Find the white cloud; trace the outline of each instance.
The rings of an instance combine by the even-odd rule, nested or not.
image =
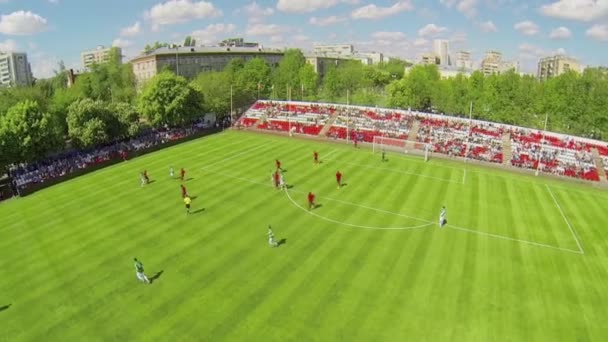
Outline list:
[[[32,69],[32,73],[35,78],[40,79],[50,78],[50,77],[54,76],[54,72],[58,67],[59,59],[55,56],[51,56],[43,52],[37,51],[39,52],[29,53],[28,56],[28,60],[30,63]]]
[[[565,55],[566,54],[566,50],[563,48],[558,48],[555,52],[555,54]]]
[[[352,4],[358,4],[360,0],[278,0],[277,7],[280,11],[294,13],[307,13],[319,10],[320,9],[325,9],[333,7],[341,3]]]
[[[128,40],[121,38],[117,38],[112,42],[112,46],[114,47],[118,47],[124,49],[126,49],[132,46],[132,42]]]
[[[461,0],[457,7],[457,9],[468,17],[474,17],[477,13],[476,4],[477,0]]]
[[[252,36],[275,36],[280,35],[287,32],[294,31],[291,28],[279,25],[273,24],[255,24],[247,26],[246,34]]]
[[[477,0],[440,0],[440,3],[444,5],[449,8],[455,5],[457,9],[467,17],[473,17],[477,14],[477,10],[476,6],[477,4]]]
[[[311,17],[309,21],[310,25],[321,26],[326,26],[333,25],[338,23],[343,22],[347,19],[346,18],[335,16],[331,16],[327,17]]]
[[[458,44],[465,43],[467,39],[467,34],[464,32],[456,32],[450,36],[448,40],[452,43],[454,44]]]
[[[2,41],[0,43],[0,52],[14,52],[18,50],[18,45],[15,41],[11,39],[6,39],[8,40]]]
[[[571,37],[572,35],[571,31],[567,28],[562,26],[562,27],[555,28],[555,29],[551,31],[550,36],[551,39],[567,39]]]
[[[257,3],[258,2],[253,1],[248,5],[243,8],[247,16],[249,22],[253,23],[257,23],[262,22],[265,17],[272,16],[276,11],[272,8],[268,7],[264,8]]]
[[[498,30],[494,23],[490,20],[491,21],[487,21],[479,23],[479,27],[483,32],[490,33],[497,32]]]
[[[602,24],[595,24],[585,32],[586,35],[596,40],[601,41],[608,41],[608,25]]]
[[[47,19],[29,11],[20,10],[0,17],[0,33],[8,35],[30,35],[42,32],[48,28]]]
[[[272,43],[279,43],[283,41],[283,37],[280,35],[274,35],[276,36],[272,36],[270,39]]]
[[[418,30],[418,35],[422,37],[434,37],[439,35],[447,31],[447,28],[445,27],[438,26],[434,24],[427,24],[427,25]]]
[[[413,43],[415,47],[424,47],[429,46],[430,42],[427,40],[423,38],[419,38],[415,39],[414,43]]]
[[[371,37],[378,40],[400,41],[404,40],[406,39],[406,35],[402,32],[394,31],[396,32],[379,31],[371,34]]]
[[[141,25],[139,21],[136,22],[136,23],[131,26],[126,27],[120,30],[120,36],[129,37],[138,36],[141,32]]]
[[[543,49],[537,46],[527,43],[523,43],[518,46],[519,53],[519,57],[520,59],[529,60],[536,60],[543,56],[547,54]]]
[[[351,14],[352,19],[364,19],[375,20],[380,19],[397,14],[402,12],[414,10],[414,6],[412,5],[411,1],[407,0],[401,0],[389,7],[380,7],[374,4],[371,4],[357,8]]]
[[[530,36],[535,35],[539,33],[539,30],[538,25],[528,20],[520,22],[519,22],[514,25],[514,29],[525,35],[529,35]]]
[[[233,24],[222,24],[211,24],[204,28],[193,32],[190,34],[196,41],[196,45],[206,44],[210,44],[215,43],[219,40],[218,35],[231,33],[236,30],[236,26]]]
[[[145,12],[145,18],[150,19],[157,29],[159,25],[167,25],[187,22],[195,19],[212,18],[218,17],[222,15],[222,11],[214,6],[211,2],[187,0],[170,0],[163,3],[156,4],[149,10]]]
[[[560,0],[540,7],[540,11],[543,15],[556,18],[563,19],[588,22],[608,17],[608,0]]]

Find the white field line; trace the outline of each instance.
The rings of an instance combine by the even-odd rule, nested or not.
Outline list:
[[[463,178],[462,182],[463,186],[465,184],[466,176],[466,167],[462,170],[464,170],[463,174]]]
[[[547,185],[547,183],[523,178],[522,176],[529,176],[530,174],[515,175],[510,172],[508,168],[504,170],[497,169],[498,172],[494,172],[487,170],[489,168],[481,164],[476,164],[474,169],[469,169],[469,173],[473,173],[489,175],[493,177],[497,177],[515,180],[519,182],[525,182],[537,185]],[[598,193],[584,190],[552,185],[553,188],[557,188],[573,192],[577,192],[604,200],[608,200],[608,197]],[[394,155],[413,162],[426,164],[429,163],[417,157],[411,155],[394,153]],[[458,167],[439,165],[434,165],[437,167],[451,169],[459,169]],[[439,160],[449,160],[443,158]],[[506,172],[510,174],[502,174]]]
[[[458,184],[464,184],[461,182],[437,177],[429,176],[423,174],[412,172],[403,171],[396,169],[390,168],[376,167],[358,163],[346,162],[341,161],[336,159],[328,159],[328,161],[334,161],[342,163],[340,164],[345,164],[359,166],[365,168],[372,169],[383,170],[396,173],[418,176],[418,177],[427,178],[444,182]]]
[[[292,198],[287,189],[286,188],[285,192],[290,201],[297,207],[309,214],[316,217],[326,221],[338,224],[356,228],[370,229],[375,230],[408,230],[424,228],[434,224],[435,223],[427,223],[420,225],[416,226],[398,227],[376,227],[368,226],[353,224],[341,221],[331,219],[320,215],[316,213],[311,210],[308,210],[300,205]],[[400,216],[400,214],[394,213],[393,214]]]
[[[529,241],[509,237],[465,228],[457,226],[451,224],[447,224],[446,227],[463,232],[484,236],[501,240],[511,241],[543,248],[578,254],[585,254],[580,251]],[[328,197],[319,197],[320,199],[324,199],[380,212],[404,217],[421,221],[427,224],[412,227],[396,228],[363,227],[359,226],[356,226],[360,228],[375,229],[401,229],[399,230],[422,228],[435,224],[435,222],[415,217],[371,207],[354,203],[339,200]],[[260,182],[249,179],[211,170],[204,170],[206,171],[226,177],[235,179],[254,184],[258,184],[267,187],[274,187],[274,186],[265,182]],[[307,209],[303,208],[294,201],[288,193],[287,194],[290,200],[301,209],[309,212]],[[333,222],[335,220],[328,219],[314,213],[310,212],[311,215]],[[351,226],[355,226],[338,221],[337,223]],[[291,191],[306,194],[303,192],[293,190]]]
[[[567,218],[552,191],[549,186],[546,183],[545,185],[553,200],[560,212],[562,217],[566,223],[571,233],[574,238],[581,253],[584,254],[584,251],[576,234],[571,224]]]
[[[331,155],[335,153],[336,152],[338,151],[335,149],[334,149],[332,150],[325,156],[324,156],[322,160],[328,160],[328,161],[332,159],[324,159]]]
[[[416,220],[424,223],[423,225],[408,227],[389,227],[385,228],[379,227],[371,227],[349,224],[338,221],[336,221],[314,214],[318,217],[332,222],[360,228],[375,229],[387,229],[400,230],[421,228],[435,224],[434,222],[424,219],[399,213],[349,202],[339,200],[328,197],[318,197],[322,199],[342,203],[347,205],[359,207],[374,211]],[[224,173],[225,172],[217,172],[212,170],[204,169],[205,171],[226,177],[235,179],[250,183],[273,188],[274,186],[265,182],[261,182]],[[298,205],[291,197],[287,191],[288,197],[295,205],[308,212],[308,210]],[[296,192],[302,194],[306,194],[306,192],[292,190],[292,192]]]
[[[452,225],[453,224],[447,224],[446,227],[456,230],[460,231],[479,235],[504,240],[516,242],[524,244],[532,245],[538,247],[540,247],[578,254],[584,254],[583,252],[565,248],[558,247],[550,245],[523,240],[504,236],[501,235],[488,233],[469,229]]]

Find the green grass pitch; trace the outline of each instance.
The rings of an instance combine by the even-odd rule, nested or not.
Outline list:
[[[460,162],[390,154],[386,163],[370,151],[344,145],[241,132],[227,132],[189,142],[110,167],[22,198],[0,204],[0,341],[562,341],[607,341],[608,306],[608,193],[586,186],[483,168]],[[187,169],[186,188],[194,198],[191,216],[186,215],[179,188],[180,180],[169,179],[169,167]],[[274,190],[270,177],[276,159],[282,160],[289,191]],[[148,276],[163,273],[150,285],[141,284],[135,277],[132,257],[142,259]],[[267,224],[272,224],[277,240],[286,240],[278,249],[267,245]],[[138,173],[147,168],[154,183],[140,188]],[[307,191],[315,192],[319,207],[309,212],[306,207]],[[437,225],[441,205],[447,206],[448,225],[440,230]],[[347,186],[337,190],[334,174],[339,169]],[[322,164],[312,165],[312,151],[318,150]]]

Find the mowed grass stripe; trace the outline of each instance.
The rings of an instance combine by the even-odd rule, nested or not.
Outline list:
[[[584,256],[433,226],[414,231],[373,231],[349,228],[321,220],[292,205],[284,192],[270,188],[269,171],[278,155],[288,168],[287,181],[296,185],[290,192],[301,206],[310,187],[325,206],[314,211],[330,218],[373,226],[406,225],[410,219],[359,205],[436,220],[441,204],[447,204],[449,222],[472,229],[492,228],[493,220],[505,221],[497,227],[520,237],[541,236],[572,245],[574,241],[556,206],[549,202],[542,178],[525,177],[494,177],[491,171],[467,174],[466,186],[391,172],[380,174],[356,167],[343,171],[348,187],[336,190],[333,163],[312,166],[312,150],[317,149],[324,155],[335,149],[341,159],[377,165],[381,156],[337,145],[234,132],[222,135],[225,144],[251,139],[244,149],[222,148],[203,160],[195,156],[208,149],[204,139],[190,145],[181,159],[193,180],[184,183],[195,196],[194,208],[207,207],[206,211],[186,218],[179,193],[179,181],[168,180],[168,166],[179,147],[145,156],[160,166],[148,168],[156,182],[141,190],[136,176],[149,162],[138,158],[45,190],[26,198],[1,204],[0,213],[11,229],[0,230],[1,261],[6,276],[0,288],[14,305],[0,314],[12,340],[74,340],[93,335],[90,340],[222,339],[294,340],[294,331],[301,339],[386,340],[488,340],[500,335],[503,340],[606,339],[600,322],[608,313],[604,288],[608,283],[603,250],[606,220],[602,198],[580,192],[580,186],[551,181],[551,187],[586,248]],[[410,165],[406,157],[400,166],[391,155],[390,167],[414,170],[452,179],[462,177],[454,162],[435,159]],[[248,157],[254,150],[226,162],[242,180],[231,179],[197,168],[242,152],[259,143],[275,146],[267,156]],[[505,203],[504,189],[537,197],[538,217],[525,217],[526,206],[490,207],[488,203]],[[141,257],[149,274],[164,269],[162,277],[151,286],[136,283],[131,257]],[[266,224],[274,223],[277,238],[288,238],[288,244],[276,249],[266,247]],[[530,221],[544,221],[550,230],[527,231]],[[364,249],[367,256],[355,261],[356,252]],[[79,196],[87,198],[86,206],[72,199]],[[223,172],[222,162],[211,168]],[[312,277],[321,282],[308,287]],[[18,224],[6,218],[20,217]],[[507,184],[520,180],[521,187]]]

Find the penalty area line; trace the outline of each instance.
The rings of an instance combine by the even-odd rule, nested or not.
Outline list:
[[[461,227],[455,226],[447,223],[446,227],[455,230],[478,235],[504,240],[516,242],[524,244],[533,245],[533,246],[556,250],[564,252],[568,252],[578,254],[584,254],[583,252],[565,248],[558,247],[550,245],[535,242],[513,238],[495,234],[477,231]]]
[[[584,254],[584,251],[576,234],[570,222],[567,218],[565,214],[557,200],[553,192],[547,184],[545,184],[546,187],[553,200],[559,211],[562,217],[566,223],[580,251],[580,253]]]

